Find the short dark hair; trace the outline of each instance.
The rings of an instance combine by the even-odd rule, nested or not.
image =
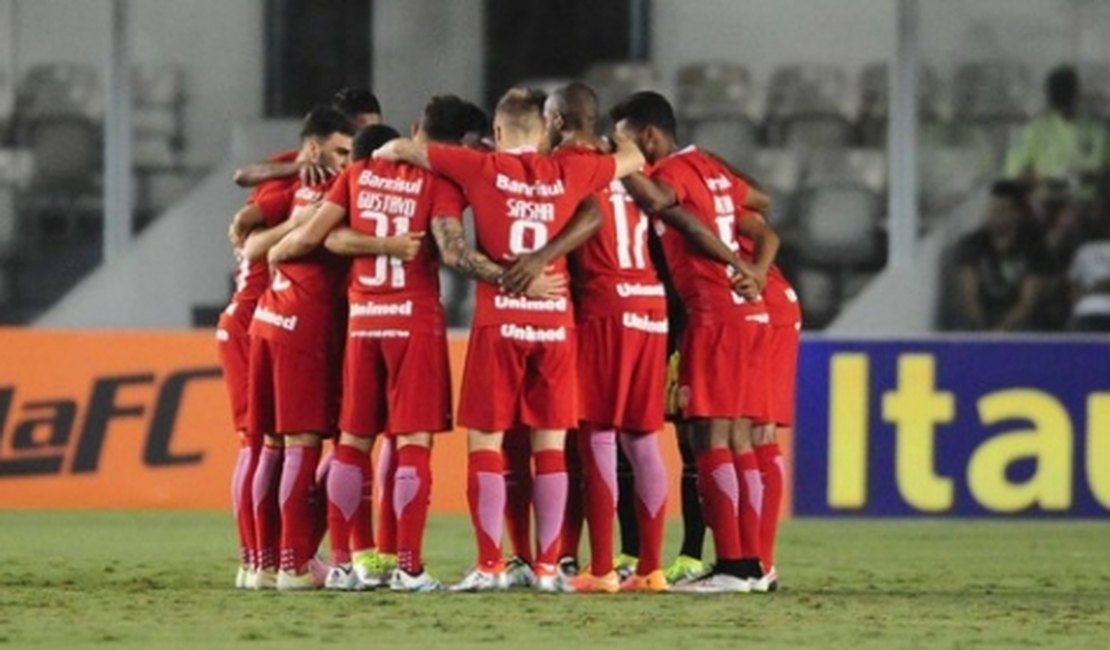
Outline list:
[[[567,127],[574,130],[595,129],[598,121],[598,98],[595,91],[588,85],[582,82],[573,82],[553,93],[558,101],[559,109],[562,114]]]
[[[485,111],[473,103],[466,102],[466,120],[467,124],[466,133],[473,133],[483,137],[489,134],[490,130],[490,121],[489,117]]]
[[[995,181],[991,187],[990,192],[991,197],[1009,201],[1012,205],[1020,210],[1024,211],[1028,209],[1029,205],[1028,201],[1030,188],[1024,182],[1008,179]]]
[[[342,112],[353,120],[357,115],[371,113],[380,115],[382,113],[380,103],[376,96],[369,89],[345,87],[335,93],[332,102],[333,107]]]
[[[436,142],[459,143],[470,129],[472,114],[470,110],[471,105],[455,95],[448,94],[435,96],[426,104],[423,115],[422,128],[429,139]]]
[[[353,139],[351,157],[352,161],[359,161],[369,158],[374,151],[393,139],[401,137],[398,131],[390,126],[382,124],[374,124],[360,129]]]
[[[310,110],[304,118],[300,135],[302,139],[310,137],[326,138],[335,133],[339,133],[353,136],[355,132],[355,126],[345,114],[330,106],[324,105],[318,105]]]
[[[1073,109],[1079,96],[1080,86],[1078,74],[1075,68],[1069,65],[1063,65],[1052,70],[1045,81],[1045,90],[1049,106],[1056,109],[1067,110]]]
[[[640,130],[650,126],[658,128],[673,137],[677,131],[677,124],[674,109],[668,100],[662,95],[653,91],[640,91],[631,95],[620,102],[610,110],[610,117],[614,123],[625,120],[635,129]]]

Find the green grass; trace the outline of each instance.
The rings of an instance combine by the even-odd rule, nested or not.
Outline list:
[[[871,521],[792,521],[783,528],[779,562],[784,589],[770,596],[547,596],[524,593],[482,595],[310,594],[246,593],[231,589],[234,561],[231,521],[220,513],[124,513],[0,512],[0,647],[132,646],[289,647],[367,647],[700,647],[923,648],[1106,647],[1110,626],[1110,524],[1097,522]],[[439,517],[431,522],[427,562],[440,578],[455,580],[473,557],[467,520]]]

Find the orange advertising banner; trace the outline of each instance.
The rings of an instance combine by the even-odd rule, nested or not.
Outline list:
[[[0,328],[0,508],[229,508],[230,476],[237,450],[213,332],[64,331]],[[466,513],[466,449],[464,432],[459,430],[436,437],[433,461],[432,511],[446,513]],[[672,430],[667,429],[661,443],[669,473],[671,514],[679,512],[678,485],[681,467]],[[450,346],[456,398],[466,347],[465,334],[454,334]],[[784,451],[790,459],[789,440]],[[790,512],[788,487],[786,511]]]

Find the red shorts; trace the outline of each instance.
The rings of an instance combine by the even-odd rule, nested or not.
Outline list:
[[[352,337],[347,341],[343,369],[343,391],[340,425],[342,431],[358,436],[367,437],[383,432],[390,435],[424,432],[440,432],[452,430],[451,379],[446,334],[442,332],[413,333],[403,338]]]
[[[772,325],[769,332],[766,363],[769,400],[765,421],[786,427],[792,426],[794,418],[796,379],[800,333],[796,325]]]
[[[770,392],[767,365],[769,359],[767,346],[769,345],[771,325],[764,322],[746,322],[745,326],[753,331],[750,352],[744,365],[741,381],[744,391],[743,416],[758,422],[766,422],[768,418]]]
[[[573,327],[546,328],[518,325],[494,325],[473,329],[470,336],[461,389],[459,423],[463,426],[484,431],[504,431],[516,425],[535,428],[568,429],[577,425],[578,406],[577,399],[576,336]]]
[[[277,435],[308,433],[333,435],[336,429],[336,415],[338,408],[338,366],[334,354],[314,353],[254,335],[251,339],[250,349],[249,416],[252,432]]]
[[[250,423],[248,407],[249,358],[250,350],[250,337],[248,331],[250,313],[244,319],[237,313],[230,314],[224,311],[219,318],[216,333],[218,345],[218,353],[229,398],[234,427],[238,431],[248,430]],[[244,310],[249,307],[242,305],[236,305],[237,310]]]
[[[580,388],[580,420],[596,425],[640,432],[660,431],[664,423],[667,336],[666,331],[653,332],[625,327],[622,315],[586,320],[578,326],[578,372]],[[666,324],[666,313],[645,315],[651,322]]]
[[[681,361],[679,373],[679,402],[685,418],[711,418],[734,419],[747,415],[745,381],[750,374],[749,365],[754,362],[755,347],[760,330],[752,324],[741,322],[689,323],[681,341]]]

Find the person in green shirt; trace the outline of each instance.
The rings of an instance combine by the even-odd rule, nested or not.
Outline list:
[[[1051,179],[1084,181],[1105,170],[1110,159],[1110,133],[1102,122],[1078,114],[1080,88],[1078,74],[1073,66],[1061,66],[1051,72],[1045,83],[1047,111],[1035,118],[1023,128],[1019,143],[1008,153],[1005,168],[1005,177],[1038,183]]]

